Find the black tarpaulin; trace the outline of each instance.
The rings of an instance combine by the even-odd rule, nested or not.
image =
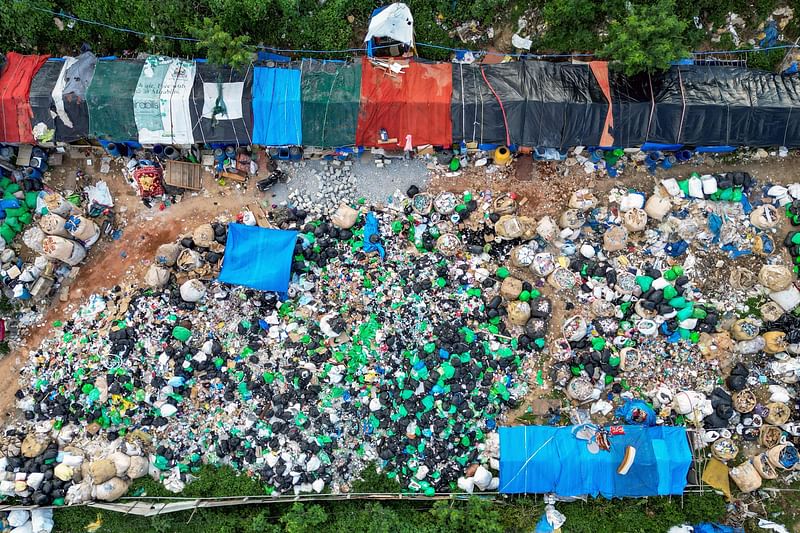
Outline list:
[[[453,65],[453,87],[452,116],[454,139],[496,144],[510,143],[525,146],[551,147],[561,149],[573,146],[599,143],[606,118],[608,103],[589,66],[527,61],[490,65]]]
[[[616,72],[610,75],[610,83],[612,98],[613,126],[612,131],[615,146],[629,147],[642,145],[647,139],[647,133],[651,118],[652,103],[651,78],[647,75],[628,77]]]
[[[453,94],[451,108],[454,141],[476,142],[480,144],[515,144],[522,141],[524,122],[524,99],[522,82],[524,71],[520,62],[489,65],[469,65],[457,64],[453,65]],[[508,124],[508,132],[506,126],[498,97],[503,106]]]
[[[754,146],[782,146],[793,147],[800,146],[800,86],[800,77],[796,75],[784,76],[762,71],[749,71],[748,77],[750,93],[751,107],[745,136],[743,144]]]
[[[190,103],[194,140],[199,143],[229,143],[239,145],[251,145],[253,126],[252,97],[253,70],[252,65],[244,69],[235,69],[211,65],[207,63],[198,63]]]
[[[800,146],[800,123],[796,120],[800,106],[800,77],[775,74],[763,71],[721,66],[681,65],[659,75],[643,75],[627,78],[618,74],[612,77],[611,83],[614,121],[615,144],[623,147],[638,146],[646,142],[695,146],[751,146],[755,147],[784,146],[791,147]]]
[[[32,79],[29,96],[32,113],[32,122],[35,138],[40,142],[50,142],[54,140],[55,130],[55,115],[52,104],[52,93],[65,63],[63,60],[48,60]]]
[[[557,148],[561,150],[578,145],[599,145],[608,107],[608,103],[588,65],[578,65],[528,61],[524,63],[525,67],[525,125],[521,145]]]

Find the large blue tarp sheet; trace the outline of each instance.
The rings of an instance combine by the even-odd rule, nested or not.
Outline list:
[[[636,497],[681,494],[686,486],[686,476],[693,460],[684,427],[646,427],[625,425],[623,434],[610,437],[611,451],[590,452],[586,441],[576,437],[577,427],[526,426],[500,427],[500,471],[499,492],[504,493],[552,493],[567,497],[585,495],[611,497]],[[632,466],[624,476],[616,471],[624,458],[628,445],[635,447],[636,453]]]
[[[244,286],[259,290],[286,293],[289,285],[292,261],[297,235],[296,231],[277,230],[231,223],[228,227],[228,234],[223,264],[219,277],[220,282]]]
[[[301,100],[300,71],[292,69],[257,67],[254,70],[252,95],[253,117],[254,115],[253,143],[264,146],[302,145]]]

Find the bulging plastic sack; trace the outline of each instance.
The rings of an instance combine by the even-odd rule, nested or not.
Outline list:
[[[647,214],[643,209],[634,208],[624,213],[623,218],[623,226],[630,232],[634,232],[643,231],[646,227],[648,218]]]
[[[769,294],[770,298],[778,304],[784,311],[789,312],[793,310],[800,305],[800,291],[795,286],[791,285],[786,289],[781,291],[774,291]]]
[[[671,210],[672,206],[671,202],[668,198],[654,195],[647,199],[644,209],[645,212],[649,217],[661,222]]]
[[[775,227],[779,224],[780,220],[777,210],[772,204],[764,204],[755,208],[750,215],[750,223],[754,226],[762,230],[770,229]]]
[[[628,238],[628,232],[623,226],[613,226],[606,231],[603,236],[603,249],[606,251],[611,252],[620,251],[626,247]]]
[[[8,525],[12,527],[17,527],[21,526],[30,520],[30,513],[25,510],[14,510],[9,513],[7,517]]]
[[[156,264],[151,264],[145,274],[144,281],[147,286],[155,288],[161,288],[167,285],[170,275],[170,270]]]
[[[353,227],[357,221],[359,212],[348,205],[344,203],[340,203],[340,204],[332,216],[331,221],[335,226],[341,229],[349,229]]]
[[[53,510],[52,508],[48,509],[31,509],[31,525],[33,533],[50,533],[54,527]]]
[[[469,494],[473,493],[475,485],[473,478],[469,477],[459,477],[457,481],[457,485],[460,489]]]
[[[180,294],[182,299],[187,302],[193,303],[202,300],[206,294],[206,287],[200,280],[195,279],[189,280],[183,283],[180,288]]]
[[[731,469],[729,474],[731,478],[736,484],[740,491],[746,493],[752,492],[761,487],[762,479],[753,465],[749,460]]]
[[[782,265],[763,265],[760,270],[758,276],[758,280],[760,284],[771,291],[782,291],[790,287],[794,279],[793,273],[786,267]]]
[[[107,501],[114,501],[120,498],[127,492],[129,485],[129,481],[126,481],[118,477],[114,477],[96,486],[95,491],[95,496],[98,500]]]
[[[181,250],[180,244],[175,243],[169,243],[158,246],[155,256],[155,261],[157,264],[169,267],[174,266]]]
[[[486,490],[491,482],[492,476],[490,471],[489,471],[481,465],[477,468],[473,477],[474,484],[481,490]]]

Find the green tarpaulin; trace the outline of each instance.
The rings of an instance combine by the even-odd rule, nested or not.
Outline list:
[[[143,65],[142,61],[98,61],[93,79],[86,96],[89,109],[89,117],[90,135],[100,139],[117,141],[138,140],[138,132],[134,115],[134,95]]]
[[[303,60],[301,67],[302,134],[303,145],[324,147],[354,146],[359,108],[361,84],[361,65],[309,60]]]

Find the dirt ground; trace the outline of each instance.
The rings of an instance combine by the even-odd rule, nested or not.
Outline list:
[[[54,168],[47,182],[60,191],[65,187],[78,189],[102,179],[107,182],[114,198],[118,225],[123,231],[118,241],[103,237],[93,248],[72,285],[67,301],[62,302],[57,298],[46,311],[42,320],[10,355],[0,361],[0,417],[5,418],[13,413],[19,373],[31,349],[35,349],[52,331],[52,322],[67,317],[94,291],[139,279],[151,261],[157,247],[193,230],[198,224],[222,217],[229,220],[248,205],[254,207],[267,197],[254,187],[220,186],[208,176],[204,177],[204,192],[184,195],[177,203],[162,208],[157,204],[147,209],[113,162],[110,174],[99,174],[100,162],[98,156],[93,156],[93,165],[87,165],[85,159],[65,159],[64,165]],[[592,188],[599,197],[612,188],[622,186],[651,192],[655,180],[673,176],[685,176],[694,171],[707,172],[748,171],[762,183],[767,181],[784,184],[798,181],[795,169],[800,158],[796,153],[785,159],[773,158],[761,161],[730,161],[710,160],[700,164],[684,164],[651,176],[645,172],[628,171],[619,179],[587,175],[581,167],[545,162],[533,162],[529,156],[506,171],[489,176],[484,172],[467,172],[456,178],[438,177],[431,181],[430,190],[434,192],[446,189],[454,192],[488,190],[515,193],[520,201],[526,198],[522,213],[539,218],[545,215],[555,216],[564,209],[572,192],[582,188]],[[554,335],[565,315],[564,302],[554,298],[554,313],[549,342],[555,341]],[[537,386],[535,371],[532,375],[531,391],[520,409],[524,408],[532,399],[548,397],[550,390]],[[75,183],[75,172],[78,168],[87,174],[79,182]],[[516,412],[508,420],[513,423]]]

